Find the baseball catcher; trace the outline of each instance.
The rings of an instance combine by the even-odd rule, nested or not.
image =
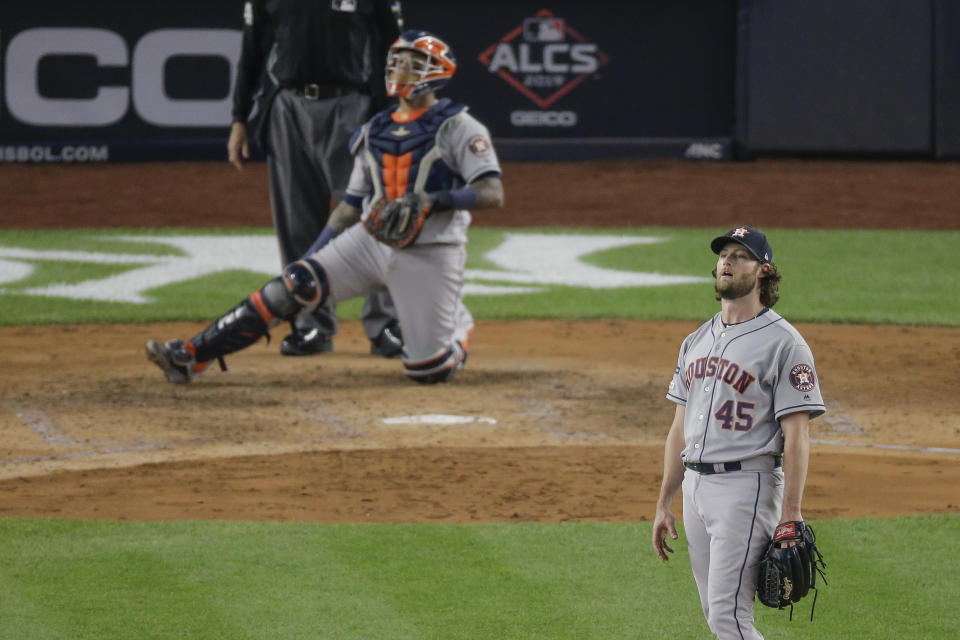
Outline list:
[[[402,335],[401,360],[406,377],[419,383],[448,382],[466,364],[473,318],[462,300],[469,213],[503,206],[501,169],[486,127],[467,112],[467,106],[435,95],[453,76],[457,66],[450,45],[430,32],[412,30],[403,32],[390,48],[385,79],[387,95],[397,98],[397,104],[375,115],[352,135],[350,148],[355,160],[345,194],[307,253],[189,340],[147,341],[146,355],[173,383],[189,383],[213,363],[252,345],[280,323],[297,317],[301,312],[386,290],[395,302]]]
[[[815,536],[811,527],[804,522],[793,521],[779,524],[760,562],[757,589],[758,599],[766,606],[781,609],[789,605],[791,609],[790,617],[792,620],[792,605],[806,596],[811,588],[815,591],[814,602],[811,611],[811,621],[816,601],[817,590],[815,585],[818,572],[826,585],[826,579],[822,569],[826,567],[823,557],[815,542]]]

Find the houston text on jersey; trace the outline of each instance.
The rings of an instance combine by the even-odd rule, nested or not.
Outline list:
[[[715,356],[700,358],[689,364],[685,374],[685,386],[689,390],[691,384],[694,379],[714,378],[731,386],[741,394],[745,393],[756,377],[740,367],[737,363]]]

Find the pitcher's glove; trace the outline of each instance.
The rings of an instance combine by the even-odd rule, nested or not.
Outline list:
[[[412,244],[418,236],[426,219],[431,212],[432,202],[429,197],[421,193],[406,193],[400,198],[392,200],[381,199],[374,203],[369,214],[364,222],[365,229],[376,239],[396,249],[402,249]]]
[[[814,607],[816,602],[816,574],[820,574],[826,585],[826,579],[822,569],[826,567],[823,557],[816,545],[814,532],[807,524],[801,521],[784,522],[777,527],[773,537],[760,562],[757,586],[758,598],[764,605],[780,609],[790,604],[792,617],[792,604],[797,602],[807,595],[810,589],[815,590]],[[794,546],[781,548],[781,543],[796,542]],[[811,608],[811,621],[814,616]]]

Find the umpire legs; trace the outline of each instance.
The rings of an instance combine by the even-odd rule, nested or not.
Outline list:
[[[343,198],[353,163],[349,150],[349,137],[365,121],[371,99],[362,93],[321,100],[310,100],[287,90],[279,92],[270,112],[268,166],[273,219],[283,266],[301,258],[323,229],[329,216],[331,199],[339,200]],[[302,311],[291,323],[295,336],[318,335],[324,343],[337,332],[338,326],[334,304],[325,304],[312,311]],[[363,322],[368,336],[372,341],[397,317],[391,299],[386,292],[370,294],[364,307]],[[285,342],[283,352],[289,355],[299,355],[319,351],[302,350]]]
[[[316,160],[320,152],[335,152],[337,140],[330,140],[331,144],[317,151],[312,148],[312,138],[316,120],[325,122],[333,118],[336,100],[310,101],[288,90],[280,90],[272,106],[268,131],[269,149],[267,159],[272,214],[282,265],[287,265],[299,259],[323,229],[329,216],[331,197],[330,177]],[[334,307],[330,305],[324,305],[311,312],[300,313],[291,323],[294,333],[305,334],[316,328],[322,337],[332,337],[338,330]],[[342,141],[343,153],[346,153],[346,141]]]

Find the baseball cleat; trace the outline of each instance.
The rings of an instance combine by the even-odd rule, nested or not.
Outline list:
[[[321,334],[319,330],[315,328],[304,333],[296,332],[289,335],[282,341],[280,350],[283,355],[292,356],[304,356],[318,354],[333,351],[333,346],[332,341],[328,336]]]
[[[402,334],[398,324],[394,321],[385,327],[375,339],[371,340],[371,345],[370,354],[388,358],[396,358],[401,356],[403,351],[403,343]]]
[[[170,382],[178,384],[187,384],[195,377],[195,359],[181,339],[173,339],[163,343],[153,340],[148,340],[145,346],[148,359],[162,369]]]

